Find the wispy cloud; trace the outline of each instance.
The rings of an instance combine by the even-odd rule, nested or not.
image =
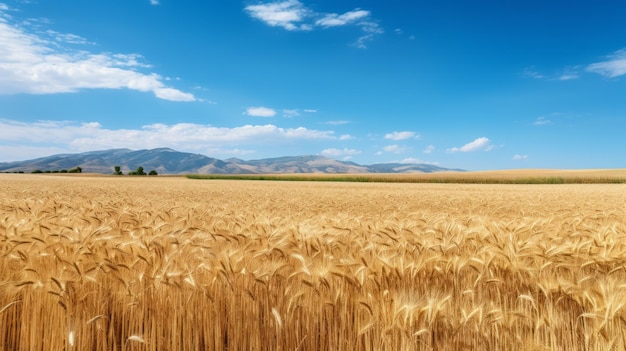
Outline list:
[[[512,160],[519,161],[523,161],[528,160],[528,156],[526,155],[521,155],[517,154],[512,157]]]
[[[8,11],[6,4],[0,11],[0,41],[2,45],[0,52],[0,94],[48,94],[77,92],[82,89],[120,89],[124,88],[144,92],[151,92],[158,98],[173,101],[196,101],[194,95],[165,85],[161,76],[155,73],[143,73],[138,70],[148,68],[139,62],[141,56],[136,54],[118,54],[102,53],[98,54],[72,48],[72,45],[89,44],[88,40],[74,34],[65,34],[50,30],[42,35],[34,30],[29,31],[26,24],[16,25],[9,16],[4,15],[4,11]]]
[[[319,19],[314,23],[318,26],[325,27],[325,28],[339,26],[344,26],[358,21],[370,16],[370,12],[365,10],[355,9],[355,10],[347,12],[343,14],[330,13]]]
[[[271,26],[278,26],[290,31],[303,30],[311,30],[311,24],[301,23],[308,16],[309,10],[301,3],[297,0],[287,0],[255,5],[246,6],[245,9],[251,17],[258,19]]]
[[[399,162],[397,163],[410,164],[423,164],[438,165],[441,163],[437,162],[431,162],[422,160],[417,158],[410,157],[396,162]]]
[[[384,139],[388,139],[396,141],[404,140],[413,138],[418,139],[419,137],[415,132],[409,131],[399,131],[401,132],[394,131],[394,132],[386,134]]]
[[[580,78],[578,74],[564,73],[558,77],[558,80],[564,81],[568,80],[572,80]]]
[[[336,121],[331,121],[325,122],[325,124],[332,125],[343,125],[348,124],[351,122],[344,120],[334,120]]]
[[[428,145],[423,151],[424,154],[430,154],[435,150],[435,146],[433,145]]]
[[[488,138],[482,137],[477,139],[460,147],[454,147],[447,150],[449,152],[464,152],[485,151],[489,151],[493,149],[493,146]]]
[[[604,61],[594,63],[587,66],[586,70],[593,73],[596,73],[609,78],[614,78],[626,74],[626,47],[606,57],[606,60]]]
[[[383,147],[383,149],[385,152],[398,154],[403,153],[409,150],[407,147],[395,144],[391,145],[390,145]]]
[[[563,69],[561,73],[551,74],[548,75],[537,72],[534,66],[529,67],[524,70],[523,75],[530,78],[539,79],[565,81],[579,79],[583,70],[587,72],[599,74],[608,78],[615,78],[626,74],[626,47],[606,56],[604,60],[586,65],[580,65],[568,66]]]
[[[545,76],[537,71],[536,71],[534,65],[533,67],[529,67],[525,69],[524,68],[523,74],[526,78],[527,77],[535,79],[541,79],[545,78]]]
[[[258,125],[245,125],[231,128],[189,123],[145,125],[137,129],[108,129],[98,122],[79,123],[68,121],[39,121],[31,123],[0,119],[0,154],[2,158],[0,162],[24,159],[24,156],[43,156],[61,152],[79,152],[115,148],[141,149],[163,147],[170,147],[183,151],[208,153],[208,150],[239,150],[240,154],[258,146],[273,145],[295,141],[302,142],[306,141],[339,140],[334,131],[309,129],[304,127],[292,128],[282,128],[272,124]]]
[[[295,109],[284,109],[282,110],[283,116],[290,118],[300,116],[300,114],[299,110]]]
[[[159,0],[150,0],[150,4],[153,5],[159,5]]]
[[[316,113],[317,111],[318,110],[310,109],[283,109],[282,112],[284,117],[288,117],[289,118],[301,116],[302,113]]]
[[[540,126],[549,125],[553,123],[552,121],[542,116],[541,116],[537,118],[532,124],[536,126]]]
[[[376,36],[384,33],[384,31],[376,22],[370,21],[364,21],[359,23],[361,30],[366,34],[364,34],[358,38],[354,45],[359,48],[363,49],[368,48],[366,44],[370,41],[374,40]]]
[[[345,149],[329,148],[328,149],[324,149],[321,153],[322,155],[327,156],[335,157],[344,156],[351,156],[361,154],[360,150],[344,148]]]
[[[93,45],[96,43],[91,42],[84,38],[75,34],[63,33],[51,30],[48,30],[44,33],[58,42],[70,44],[80,45],[84,45],[88,44]]]
[[[283,28],[289,31],[310,31],[316,28],[328,28],[344,26],[355,26],[361,29],[364,33],[355,41],[354,46],[361,48],[366,48],[366,43],[374,39],[375,36],[384,32],[377,22],[372,19],[371,12],[358,8],[341,14],[337,13],[319,13],[308,8],[298,0],[283,0],[245,6],[245,11],[253,18],[260,20],[270,26]]]
[[[556,81],[563,81],[574,80],[580,78],[579,70],[581,66],[570,66],[563,69],[562,72],[554,74],[544,74],[536,71],[534,67],[530,67],[525,69],[523,73],[524,76],[530,78],[539,80]]]
[[[566,71],[559,75],[557,79],[561,81],[574,80],[580,78],[578,72],[571,70],[566,70]]]
[[[567,66],[569,67],[565,67],[561,73],[557,74],[555,78],[553,78],[554,80],[565,81],[578,79],[580,78],[580,74],[579,72],[581,68],[581,66]]]
[[[258,117],[273,117],[275,116],[277,112],[273,109],[265,107],[249,107],[244,114],[251,116]]]

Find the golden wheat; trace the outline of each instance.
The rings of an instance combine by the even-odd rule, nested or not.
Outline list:
[[[263,350],[467,350],[471,349],[566,350],[599,350],[626,348],[626,194],[624,185],[489,185],[280,182],[234,181],[197,181],[181,178],[123,178],[20,175],[0,175],[0,350]]]

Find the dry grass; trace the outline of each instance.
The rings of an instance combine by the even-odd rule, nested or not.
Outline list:
[[[249,180],[330,181],[357,182],[421,183],[449,183],[472,184],[626,184],[626,169],[563,170],[523,169],[517,170],[489,171],[460,172],[408,173],[387,174],[383,173],[349,174],[308,173],[292,174],[213,174],[187,175],[193,179],[224,179]]]
[[[626,348],[626,188],[622,185],[491,185],[198,181],[176,178],[51,177],[31,175],[0,175],[0,350],[370,350],[609,350]]]

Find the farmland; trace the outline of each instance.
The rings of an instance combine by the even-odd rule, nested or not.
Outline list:
[[[0,350],[445,350],[609,350],[626,348],[626,186],[622,184],[439,184],[210,180],[194,180],[176,176],[154,178],[0,174]]]
[[[522,169],[520,170],[461,172],[403,173],[388,174],[382,173],[346,174],[312,173],[268,174],[190,174],[186,176],[191,179],[215,179],[248,180],[305,181],[359,182],[411,183],[483,184],[626,184],[626,170],[621,169],[603,170],[530,170]]]

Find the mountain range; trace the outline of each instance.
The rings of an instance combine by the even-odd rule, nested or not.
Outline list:
[[[115,166],[120,166],[123,173],[136,170],[140,165],[145,171],[154,170],[161,174],[265,174],[288,173],[394,173],[463,171],[459,169],[448,169],[429,164],[418,164],[388,163],[368,165],[360,165],[356,163],[347,161],[340,161],[325,157],[316,155],[271,158],[247,161],[235,158],[223,160],[209,157],[204,155],[182,152],[167,148],[158,148],[147,150],[113,149],[73,154],[59,154],[25,161],[5,162],[0,162],[0,172],[31,172],[35,170],[47,171],[67,169],[81,167],[83,172],[111,174]]]

